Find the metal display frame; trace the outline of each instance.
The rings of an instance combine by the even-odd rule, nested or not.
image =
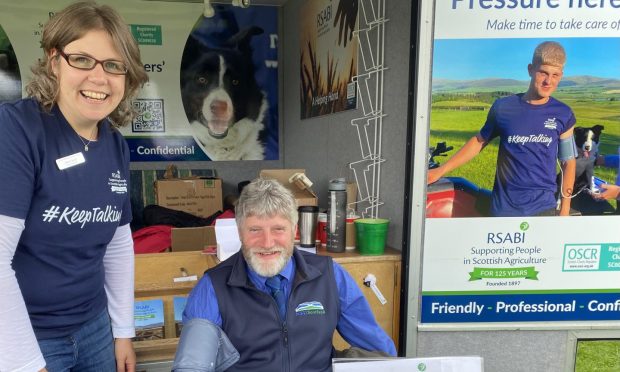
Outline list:
[[[361,159],[347,164],[353,173],[359,192],[359,200],[353,203],[357,205],[361,211],[362,216],[368,218],[377,218],[379,214],[379,207],[384,204],[380,198],[381,165],[385,160],[382,155],[382,126],[385,115],[383,108],[383,91],[385,64],[385,23],[389,20],[385,19],[385,6],[386,0],[358,0],[361,10],[358,15],[360,27],[354,33],[358,42],[361,64],[358,68],[358,74],[353,77],[358,93],[358,100],[363,116],[351,120],[351,125],[356,128],[360,147]]]

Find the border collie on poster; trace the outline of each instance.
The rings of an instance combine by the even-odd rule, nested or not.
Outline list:
[[[268,105],[266,97],[259,87],[255,77],[250,41],[252,37],[264,33],[260,27],[253,26],[241,30],[217,47],[208,47],[193,34],[189,35],[184,51],[181,64],[181,90],[183,106],[194,136],[210,160],[262,160],[264,156],[264,147],[258,135],[264,128],[264,120]]]
[[[577,148],[578,154],[576,158],[576,165],[575,180],[573,190],[573,195],[574,194],[585,188],[589,189],[591,185],[591,181],[594,174],[594,168],[597,156],[599,155],[599,143],[601,134],[605,127],[601,125],[595,125],[591,127],[574,127],[574,133],[575,141]]]

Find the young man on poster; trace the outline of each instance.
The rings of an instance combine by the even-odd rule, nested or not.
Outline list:
[[[452,157],[442,166],[428,171],[427,182],[432,183],[440,179],[443,175],[473,159],[490,141],[497,137],[500,139],[495,180],[492,193],[491,212],[492,216],[515,216],[568,215],[570,210],[570,197],[574,183],[576,147],[574,142],[573,129],[576,119],[571,109],[565,104],[551,97],[557,88],[563,74],[563,69],[566,59],[565,51],[559,43],[548,41],[540,44],[536,47],[528,72],[531,78],[528,90],[524,93],[504,97],[495,101],[489,111],[486,122],[477,135],[473,137]],[[556,158],[561,159],[561,205],[558,213],[555,194],[557,190],[556,177]]]

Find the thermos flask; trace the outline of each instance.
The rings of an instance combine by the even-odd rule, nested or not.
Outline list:
[[[305,248],[316,247],[316,233],[318,213],[318,207],[314,206],[302,206],[298,208],[299,217],[298,224],[300,242],[300,246]]]
[[[344,178],[331,179],[329,185],[328,208],[327,224],[326,228],[327,232],[327,251],[332,252],[344,252],[346,243],[346,203],[347,199],[346,190],[346,182]]]

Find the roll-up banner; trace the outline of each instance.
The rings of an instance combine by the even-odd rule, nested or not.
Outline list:
[[[535,322],[542,327],[553,327],[562,321],[620,321],[620,221],[615,200],[599,200],[600,183],[617,184],[620,137],[620,0],[443,0],[435,2],[429,146],[429,173],[443,165],[467,143],[456,159],[474,158],[428,185],[424,242],[421,322],[429,325],[439,323],[495,323]],[[576,153],[575,182],[572,191],[570,216],[553,216],[564,177],[560,159],[567,151]],[[555,52],[543,52],[542,64],[533,63],[534,50],[545,41],[559,43],[565,51],[566,59],[563,69]],[[559,142],[569,140],[572,129],[576,147],[558,151]],[[550,93],[549,101],[536,102]]]
[[[245,160],[275,160],[279,159],[278,102],[278,28],[277,7],[265,6],[235,7],[231,5],[213,4],[215,15],[207,19],[203,15],[203,3],[133,0],[106,0],[105,4],[111,5],[121,13],[139,44],[144,65],[150,79],[135,101],[134,106],[138,114],[135,120],[121,130],[129,144],[132,162],[171,161]],[[0,16],[0,101],[9,101],[22,97],[23,88],[30,76],[30,66],[43,55],[39,45],[43,25],[57,11],[72,2],[63,0],[44,2],[33,0],[12,1],[2,0]]]

